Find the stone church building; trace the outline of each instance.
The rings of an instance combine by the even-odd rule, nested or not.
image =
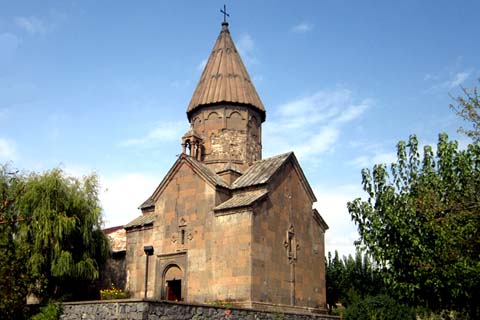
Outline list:
[[[126,249],[127,288],[133,297],[204,303],[227,303],[250,308],[269,309],[280,306],[283,310],[323,311],[326,307],[324,235],[328,226],[312,205],[316,198],[293,152],[262,159],[262,124],[266,119],[266,110],[235,47],[228,28],[228,23],[224,22],[220,33],[186,111],[190,129],[181,139],[182,153],[153,193],[140,207],[142,214],[125,226],[127,240]]]

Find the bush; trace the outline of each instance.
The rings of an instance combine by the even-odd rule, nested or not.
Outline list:
[[[346,309],[345,316],[345,320],[403,320],[408,319],[415,320],[415,314],[413,310],[407,306],[400,304],[391,297],[384,295],[379,295],[372,297],[368,297],[353,304]]]
[[[112,284],[112,288],[100,290],[100,294],[101,300],[103,300],[124,299],[129,298],[129,294],[126,292],[122,290],[117,288]]]
[[[417,308],[416,311],[417,320],[463,320],[476,319],[476,317],[469,317],[469,315],[461,312],[450,310],[443,310],[439,312],[432,312],[429,310],[425,308]]]
[[[62,312],[60,304],[51,302],[45,306],[40,309],[40,312],[31,317],[31,320],[59,320]]]

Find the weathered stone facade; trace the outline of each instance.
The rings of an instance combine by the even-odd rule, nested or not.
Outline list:
[[[253,162],[261,159],[262,146],[261,145],[261,117],[259,113],[253,109],[241,106],[217,105],[203,108],[195,112],[192,116],[192,128],[201,136],[203,143],[203,147],[201,160],[216,171],[221,170],[226,163],[235,163],[240,170],[246,170]]]
[[[266,113],[232,41],[226,24],[222,24],[222,30],[187,111],[191,129],[182,137],[182,153],[152,195],[141,205],[142,215],[126,225],[127,237],[127,288],[135,298],[161,299],[205,303],[222,301],[245,307],[267,309],[273,306],[281,306],[283,310],[326,310],[325,285],[324,236],[327,226],[317,211],[311,208],[316,198],[294,154],[288,153],[262,160],[261,124],[266,119]],[[144,246],[153,246],[154,256],[145,256]]]

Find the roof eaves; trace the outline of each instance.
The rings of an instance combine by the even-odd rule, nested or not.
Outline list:
[[[127,224],[125,227],[126,230],[129,229],[137,227],[141,227],[150,225],[154,225],[153,224],[156,218],[156,215],[152,213],[150,214],[143,214]]]
[[[263,189],[257,190],[244,192],[236,194],[233,197],[213,208],[214,212],[218,212],[247,207],[250,207],[267,196],[269,190]]]
[[[323,230],[324,232],[329,229],[329,227],[323,218],[320,214],[317,209],[314,208],[312,211],[312,214],[314,219],[319,225]]]

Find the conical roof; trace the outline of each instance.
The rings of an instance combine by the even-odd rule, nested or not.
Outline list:
[[[265,109],[259,97],[247,71],[235,46],[228,29],[228,23],[224,22],[220,33],[197,86],[187,109],[187,115],[190,121],[193,111],[202,106],[221,103],[233,103],[249,105],[261,112],[263,122],[265,119]]]

